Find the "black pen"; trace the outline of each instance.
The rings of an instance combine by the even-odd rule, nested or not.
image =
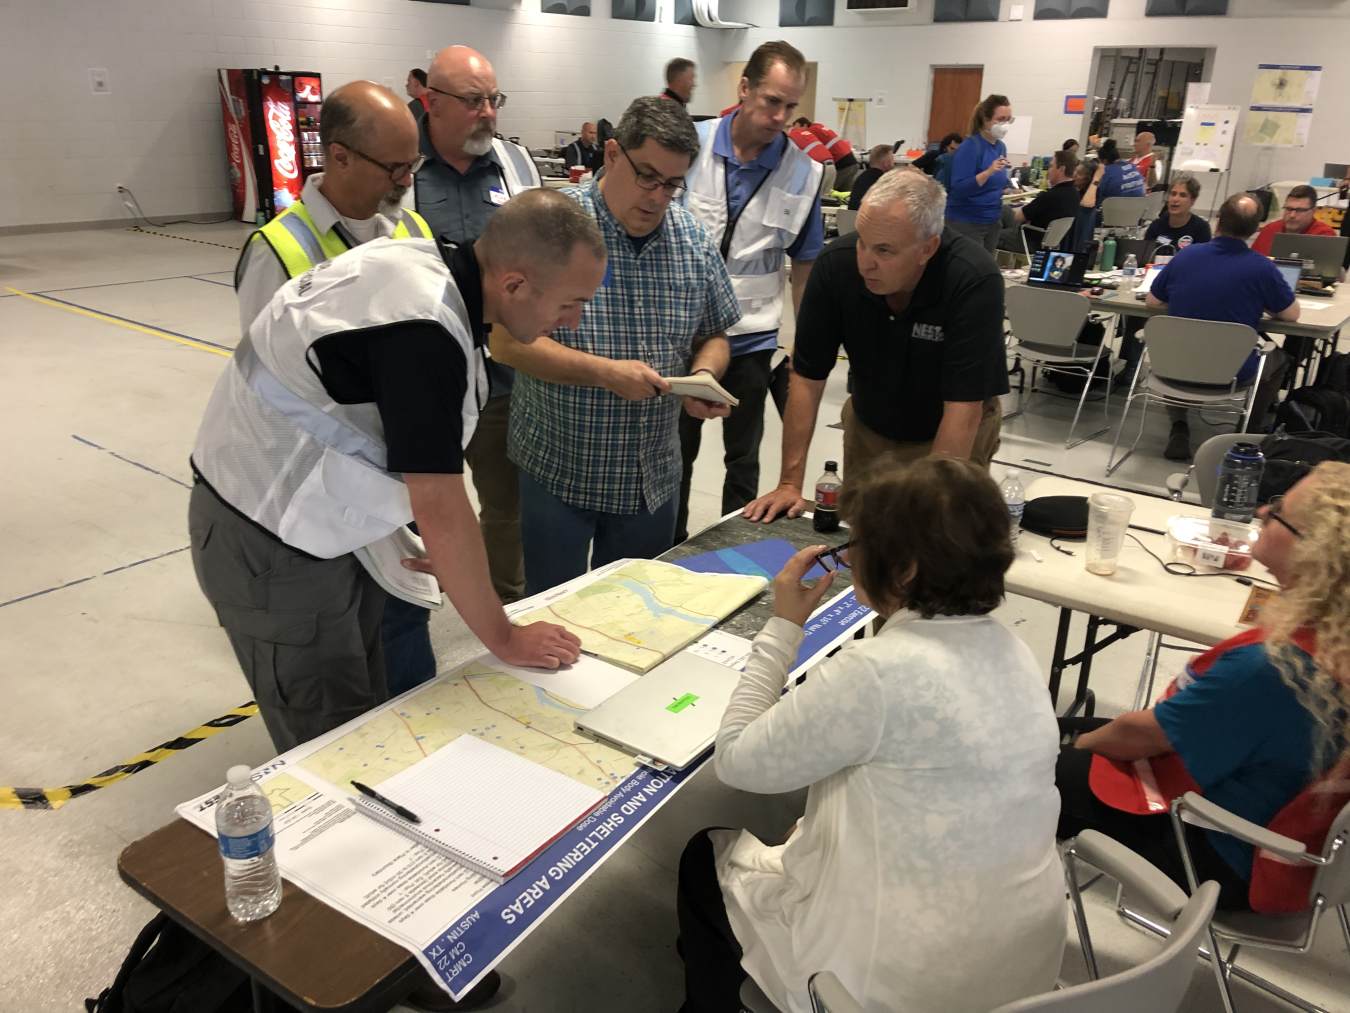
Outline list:
[[[353,780],[350,784],[364,795],[389,808],[406,820],[419,825],[421,820],[415,813],[385,797],[367,786]]]

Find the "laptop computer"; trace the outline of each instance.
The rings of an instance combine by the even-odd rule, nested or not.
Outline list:
[[[1343,163],[1324,163],[1324,169],[1323,176],[1338,181],[1347,177],[1350,173],[1350,165]]]
[[[1273,259],[1273,262],[1293,293],[1298,293],[1298,284],[1302,274],[1303,264],[1302,260],[1278,259]]]
[[[1026,281],[1030,286],[1075,289],[1083,288],[1083,280],[1092,258],[1091,252],[1078,253],[1040,249],[1033,256]]]
[[[1342,236],[1313,236],[1279,233],[1272,237],[1270,257],[1275,260],[1298,260],[1303,262],[1306,275],[1327,284],[1334,283],[1339,277],[1350,238]]]
[[[658,768],[684,769],[711,749],[724,712],[741,673],[714,661],[680,651],[573,722],[578,732],[638,757],[639,762]]]
[[[1134,290],[1134,297],[1141,302],[1149,292],[1153,283],[1166,265],[1150,265],[1147,269],[1142,280],[1138,284]]]

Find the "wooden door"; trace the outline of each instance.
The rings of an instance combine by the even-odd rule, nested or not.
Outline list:
[[[940,141],[946,134],[954,132],[966,136],[972,112],[977,104],[982,100],[983,67],[934,67],[933,73],[929,120],[927,138],[929,142]]]

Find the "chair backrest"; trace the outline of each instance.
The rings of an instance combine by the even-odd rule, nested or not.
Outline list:
[[[1109,197],[1101,204],[1103,227],[1133,228],[1138,226],[1145,209],[1146,197]]]
[[[1160,189],[1147,194],[1144,198],[1145,202],[1143,218],[1150,222],[1156,219],[1160,214],[1166,202],[1167,191]]]
[[[1039,1013],[1043,1011],[1063,1011],[1067,1013],[1175,1013],[1189,988],[1197,965],[1197,958],[1203,935],[1213,915],[1219,892],[1217,882],[1207,880],[1190,898],[1171,927],[1171,933],[1161,951],[1151,959],[1127,970],[1098,980],[1021,1000],[998,1008],[992,1013]]]
[[[1014,335],[1019,341],[1071,350],[1089,313],[1090,303],[1086,297],[1076,292],[1036,288],[1017,284],[1007,290],[1005,296],[1006,313]]]
[[[839,235],[843,235],[855,231],[855,225],[858,211],[841,208],[836,213],[836,225]]]
[[[1212,507],[1218,484],[1218,470],[1224,456],[1233,445],[1240,442],[1254,442],[1256,438],[1252,434],[1238,433],[1227,433],[1214,436],[1204,441],[1194,454],[1194,474],[1201,505],[1207,508]]]
[[[1074,216],[1068,216],[1051,221],[1046,228],[1042,240],[1042,247],[1048,249],[1058,249],[1060,244],[1073,226],[1075,221]]]
[[[1231,383],[1242,365],[1257,343],[1256,331],[1244,324],[1158,315],[1149,319],[1143,331],[1151,370],[1162,378],[1184,383],[1225,385]]]
[[[1347,803],[1341,810],[1328,833],[1323,851],[1323,857],[1331,857],[1330,864],[1318,868],[1312,888],[1312,897],[1323,896],[1328,906],[1350,903],[1350,803]],[[1344,842],[1337,848],[1333,857],[1332,851],[1338,839]]]

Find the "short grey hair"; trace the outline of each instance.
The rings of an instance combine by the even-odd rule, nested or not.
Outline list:
[[[622,148],[630,152],[640,148],[648,139],[652,139],[672,153],[687,156],[692,164],[700,149],[699,139],[692,120],[680,105],[658,96],[648,96],[635,99],[623,114],[616,129],[615,138]]]
[[[878,209],[893,202],[901,202],[907,219],[914,225],[919,241],[941,235],[944,225],[944,215],[947,195],[945,189],[932,177],[903,168],[896,168],[882,175],[868,190],[862,202],[862,208]]]
[[[607,259],[607,249],[598,224],[576,201],[555,190],[537,188],[526,190],[511,199],[492,215],[481,239],[484,257],[490,267],[498,269],[540,264],[548,271],[569,263],[577,246],[583,247],[599,260]]]

